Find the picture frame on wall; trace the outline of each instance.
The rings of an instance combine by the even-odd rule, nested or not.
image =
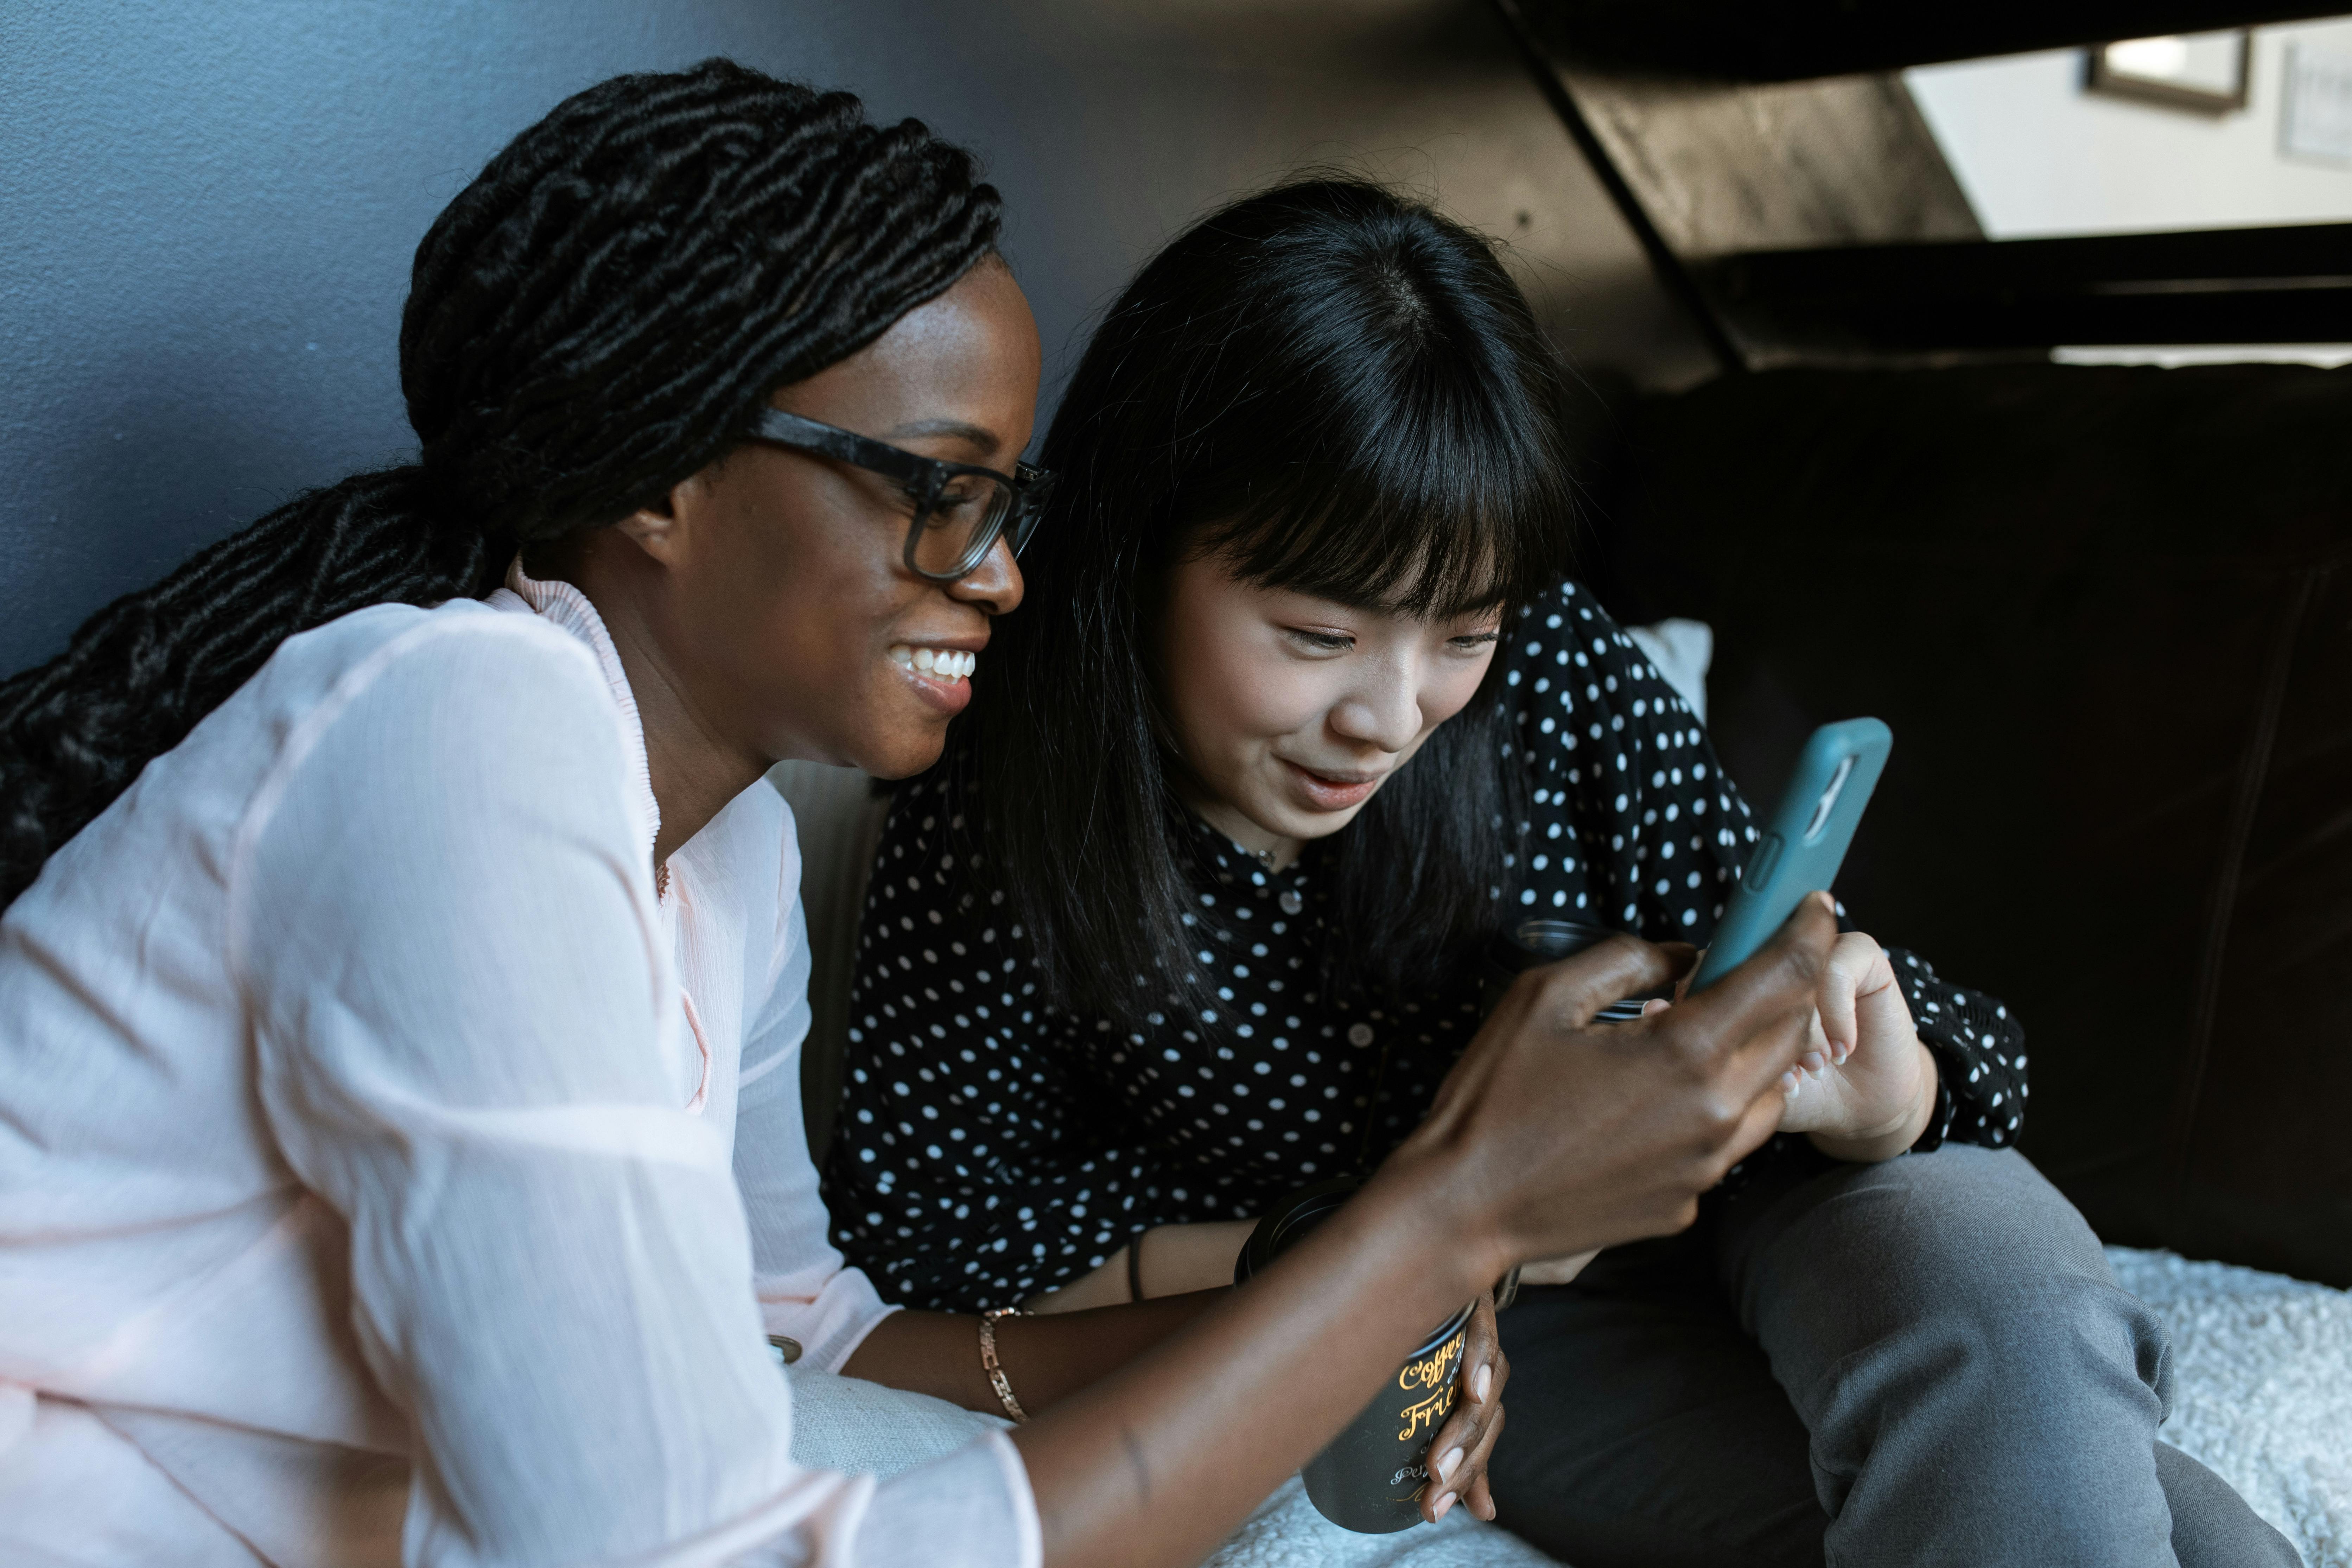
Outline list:
[[[2247,28],[2214,32],[2160,36],[2097,45],[2087,50],[2085,88],[2091,91],[2212,116],[2243,110],[2249,103],[2252,69],[2252,32]]]
[[[2300,161],[2352,166],[2352,56],[2290,43],[2285,55],[2280,150],[2283,156]]]

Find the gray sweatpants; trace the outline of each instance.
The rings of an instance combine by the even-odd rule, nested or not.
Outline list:
[[[1512,1372],[1490,1479],[1501,1522],[1577,1568],[1790,1568],[1801,1564],[1990,1568],[2265,1568],[2299,1563],[2292,1547],[2212,1472],[2155,1437],[2172,1389],[2168,1342],[2153,1311],[2117,1288],[2096,1239],[2074,1207],[2017,1152],[1956,1145],[1874,1165],[1787,1166],[1717,1205],[1688,1234],[1604,1252],[1572,1286],[1529,1290],[1499,1321]]]

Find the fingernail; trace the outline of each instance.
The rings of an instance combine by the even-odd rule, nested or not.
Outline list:
[[[1441,1498],[1433,1509],[1433,1521],[1441,1521],[1454,1504],[1457,1500],[1455,1494],[1449,1492]]]
[[[1823,1057],[1820,1052],[1809,1051],[1801,1056],[1800,1059],[1801,1065],[1809,1074],[1817,1076],[1823,1070],[1826,1064]]]
[[[1486,1401],[1492,1382],[1492,1371],[1490,1363],[1481,1363],[1472,1378],[1471,1392],[1474,1402],[1482,1404]]]
[[[1458,1446],[1446,1451],[1437,1461],[1436,1469],[1441,1483],[1449,1481],[1452,1474],[1463,1458],[1463,1449]]]
[[[1784,1096],[1794,1098],[1799,1089],[1799,1081],[1796,1075],[1792,1070],[1782,1074],[1780,1080],[1780,1085]]]

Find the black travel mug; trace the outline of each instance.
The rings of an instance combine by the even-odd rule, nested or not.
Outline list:
[[[1569,921],[1538,918],[1525,921],[1492,937],[1481,953],[1482,1013],[1491,1013],[1517,975],[1527,970],[1574,955],[1615,934],[1610,928]],[[1646,1000],[1673,998],[1671,984],[1653,991],[1624,998],[1603,1008],[1595,1016],[1598,1021],[1629,1021],[1638,1019]]]
[[[1429,1479],[1426,1463],[1431,1443],[1455,1406],[1472,1303],[1466,1304],[1433,1330],[1351,1422],[1300,1472],[1307,1495],[1321,1515],[1344,1529],[1367,1534],[1400,1531],[1420,1522],[1420,1505]],[[1275,1258],[1340,1207],[1360,1185],[1350,1178],[1318,1184],[1295,1194],[1262,1218],[1235,1261],[1236,1285],[1271,1265]]]

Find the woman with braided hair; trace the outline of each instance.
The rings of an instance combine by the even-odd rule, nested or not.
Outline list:
[[[1771,1125],[1833,921],[1810,907],[1766,957],[1651,1028],[1653,1049],[1626,1054],[1588,1026],[1599,1006],[1667,976],[1668,956],[1631,939],[1523,982],[1441,1094],[1436,1110],[1345,1208],[1243,1289],[1067,1319],[1022,1374],[1037,1419],[879,1483],[794,1464],[792,1394],[763,1345],[995,1407],[971,1317],[887,1311],[830,1246],[799,1119],[808,963],[791,819],[762,773],[787,756],[907,776],[935,763],[994,617],[1015,609],[1039,476],[1023,467],[1040,364],[1035,326],[995,247],[997,195],[920,124],[871,125],[856,104],[714,60],[688,72],[617,78],[573,97],[495,156],[421,242],[400,336],[402,381],[423,461],[308,494],[97,616],[56,661],[0,685],[7,909],[0,922],[0,1560],[11,1564],[1177,1563],[1196,1560],[1347,1420],[1422,1334],[1514,1264],[1664,1231]]]

